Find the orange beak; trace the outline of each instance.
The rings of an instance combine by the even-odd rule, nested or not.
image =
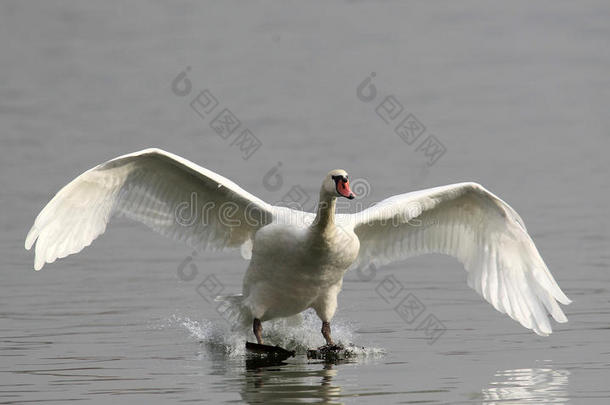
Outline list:
[[[349,184],[349,180],[346,181],[340,180],[337,183],[337,190],[340,195],[349,199],[354,199],[355,197],[354,193],[350,190]]]

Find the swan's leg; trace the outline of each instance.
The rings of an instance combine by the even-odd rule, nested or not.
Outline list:
[[[331,331],[330,322],[334,315],[337,307],[337,296],[341,288],[342,281],[332,286],[318,297],[312,306],[318,316],[322,321],[322,327],[321,332],[328,346],[334,345],[331,335]]]
[[[253,321],[253,332],[257,340],[258,345],[259,344],[263,344],[262,333],[262,325],[260,319],[256,318]]]
[[[326,341],[327,345],[332,346],[330,345],[334,345],[334,343],[331,336],[331,331],[330,322],[324,321],[322,323],[322,327],[321,332]]]

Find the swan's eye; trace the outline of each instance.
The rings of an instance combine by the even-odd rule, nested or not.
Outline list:
[[[335,182],[336,184],[339,181],[346,183],[348,182],[348,178],[347,176],[339,175],[333,175],[332,178]]]

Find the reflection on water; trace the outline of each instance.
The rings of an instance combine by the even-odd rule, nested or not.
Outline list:
[[[303,356],[283,361],[266,361],[265,357],[237,358],[221,354],[212,350],[207,350],[206,357],[212,361],[215,374],[225,374],[225,381],[219,389],[239,392],[243,401],[250,404],[312,402],[328,404],[339,404],[338,398],[341,394],[341,387],[333,381],[337,374],[336,364],[321,362],[307,362]]]
[[[497,372],[494,376],[494,381],[490,383],[490,387],[486,388],[482,390],[484,404],[494,404],[498,403],[507,404],[534,403],[567,403],[569,399],[567,390],[569,371],[561,369],[557,370],[549,368],[527,368],[523,369],[505,370]]]
[[[331,363],[310,365],[302,364],[288,364],[277,367],[247,369],[243,376],[243,386],[241,392],[242,399],[248,403],[312,402],[313,401],[328,404],[336,404],[342,388],[332,382],[338,372]]]

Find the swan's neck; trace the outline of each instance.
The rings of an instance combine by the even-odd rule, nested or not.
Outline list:
[[[336,197],[328,195],[329,194],[322,190],[320,193],[319,204],[318,203],[317,214],[313,226],[322,232],[334,226],[335,224],[335,219]]]

